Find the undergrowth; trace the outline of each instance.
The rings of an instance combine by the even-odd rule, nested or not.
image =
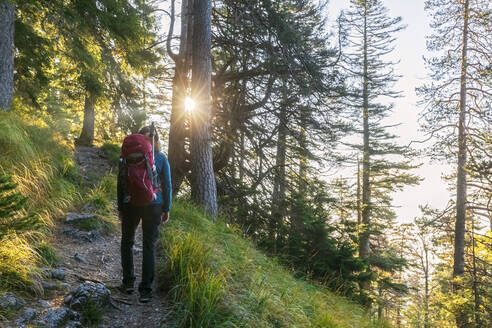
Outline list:
[[[55,265],[58,261],[55,250],[49,245],[49,237],[56,221],[62,219],[66,212],[82,205],[89,201],[98,215],[99,221],[92,223],[103,229],[112,230],[116,226],[111,199],[115,197],[115,177],[110,175],[100,179],[96,187],[84,183],[72,156],[72,149],[66,138],[34,119],[23,119],[14,111],[0,114],[0,172],[12,178],[17,187],[15,191],[27,199],[20,214],[35,219],[36,224],[27,229],[11,231],[0,239],[0,296],[10,291],[28,294],[40,294],[44,291],[39,285],[41,266]]]
[[[105,142],[101,147],[104,151],[106,155],[107,155],[110,163],[113,168],[117,167],[119,162],[121,151],[121,146],[122,145],[108,142]]]
[[[296,279],[274,259],[269,258],[255,249],[251,242],[242,238],[238,230],[221,221],[214,223],[207,219],[200,210],[186,202],[178,201],[173,204],[170,222],[165,226],[161,239],[165,254],[160,264],[160,280],[169,290],[169,298],[175,309],[175,325],[179,327],[321,327],[334,328],[356,327],[365,328],[386,327],[383,323],[374,321],[362,308],[342,297],[335,295],[322,286],[306,281]]]

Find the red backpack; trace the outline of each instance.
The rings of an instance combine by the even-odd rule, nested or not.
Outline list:
[[[121,161],[120,174],[125,175],[122,180],[124,189],[130,198],[129,202],[133,205],[138,206],[142,206],[150,204],[155,198],[159,190],[155,181],[156,175],[153,169],[154,165],[153,160],[153,152],[152,145],[144,135],[140,134],[132,134],[124,138],[121,151]]]

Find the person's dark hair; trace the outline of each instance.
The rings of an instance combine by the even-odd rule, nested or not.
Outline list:
[[[154,145],[155,151],[156,151],[160,152],[159,135],[155,127],[149,126],[145,126],[141,128],[138,133],[141,134],[145,135],[150,140],[152,140],[152,134],[154,137]]]

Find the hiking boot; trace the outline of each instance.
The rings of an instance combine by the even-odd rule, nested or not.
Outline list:
[[[119,289],[122,293],[131,294],[135,291],[133,284],[122,284],[119,288]]]
[[[152,297],[152,293],[150,292],[142,292],[144,293],[140,293],[139,301],[142,303],[147,303],[151,301]]]

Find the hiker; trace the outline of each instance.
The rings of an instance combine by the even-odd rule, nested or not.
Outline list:
[[[171,203],[171,191],[170,168],[166,156],[160,151],[158,135],[155,126],[144,126],[138,133],[128,136],[123,143],[117,185],[118,210],[122,228],[121,247],[121,258],[123,273],[123,279],[120,290],[128,294],[134,293],[135,278],[133,259],[133,248],[136,228],[142,219],[143,247],[142,277],[138,288],[140,295],[139,300],[143,303],[149,302],[152,296],[152,283],[154,279],[155,265],[155,252],[159,229],[159,225],[168,222]],[[127,138],[134,140],[143,140],[148,148],[152,148],[149,143],[153,143],[153,157],[150,150],[148,154],[155,167],[152,184],[156,192],[151,197],[145,201],[149,205],[143,205],[137,202],[137,198],[147,197],[143,191],[136,195],[134,190],[128,190],[133,188],[131,177],[132,172],[123,152]],[[141,165],[143,171],[147,172],[144,165]],[[140,159],[145,159],[140,152]],[[134,199],[131,198],[132,191]],[[145,136],[145,138],[137,134]]]

